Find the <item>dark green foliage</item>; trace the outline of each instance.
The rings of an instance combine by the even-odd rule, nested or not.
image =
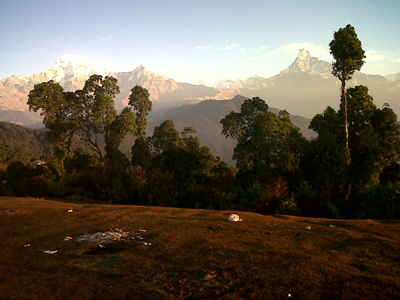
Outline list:
[[[144,170],[149,171],[151,166],[152,162],[150,147],[148,141],[144,138],[137,138],[134,143],[134,144],[132,148],[132,156],[131,161],[133,166],[139,166]]]
[[[40,115],[44,117],[43,123],[49,130],[47,133],[48,139],[54,146],[54,154],[58,159],[60,164],[67,155],[71,148],[72,137],[76,130],[76,122],[73,122],[74,115],[73,112],[73,108],[78,107],[75,105],[71,105],[71,103],[75,104],[77,101],[77,97],[71,93],[64,93],[63,89],[59,84],[52,81],[48,81],[35,85],[34,89],[28,94],[28,100],[29,110],[36,112],[40,110]]]
[[[53,196],[53,192],[51,188],[51,180],[43,175],[31,177],[29,178],[25,178],[17,183],[15,190],[15,195],[18,196],[45,197]]]
[[[77,196],[82,197],[86,199],[101,200],[109,200],[104,197],[105,186],[104,183],[104,176],[99,169],[88,169],[77,173],[75,172],[66,175],[61,181],[53,182],[52,187],[53,187],[54,195],[57,197],[68,198]]]
[[[400,154],[400,126],[397,121],[397,117],[391,109],[386,106],[379,110],[374,104],[372,97],[369,96],[367,87],[363,86],[357,86],[348,90],[349,105],[348,109],[349,115],[349,125],[350,147],[352,157],[349,172],[351,182],[358,191],[371,186],[379,184],[379,178],[383,169],[396,161]]]
[[[152,103],[149,99],[150,95],[146,89],[136,85],[135,87],[131,89],[131,93],[129,97],[129,105],[133,107],[136,112],[136,121],[137,129],[136,136],[139,138],[144,138],[147,125],[147,117],[150,112],[152,108]]]
[[[334,38],[329,45],[330,47],[330,53],[333,55],[334,61],[332,64],[333,71],[332,72],[333,75],[339,78],[340,81],[345,81],[350,80],[355,71],[359,71],[364,63],[365,53],[362,47],[361,42],[358,38],[353,26],[348,25],[344,28],[340,28],[337,32],[334,33]]]
[[[336,204],[335,204],[330,200],[326,199],[321,191],[314,188],[307,182],[303,181],[299,185],[296,191],[295,196],[298,207],[301,213],[301,215],[311,217],[316,217],[339,218],[340,216],[340,211]]]
[[[396,184],[378,185],[372,187],[364,190],[350,199],[346,211],[346,217],[357,218],[365,218],[388,219],[400,219],[400,184],[398,181]]]
[[[110,76],[104,78],[100,75],[93,75],[86,81],[82,90],[78,90],[74,92],[64,92],[60,85],[51,81],[35,85],[34,89],[30,92],[28,101],[29,109],[35,111],[40,111],[44,118],[44,125],[49,129],[48,134],[48,138],[54,147],[54,154],[57,158],[59,162],[59,168],[63,173],[63,161],[70,155],[73,138],[76,136],[96,153],[102,161],[105,157],[103,151],[106,151],[108,161],[115,160],[114,155],[118,157],[119,155],[118,147],[122,140],[128,132],[135,133],[136,129],[136,122],[135,117],[129,108],[124,109],[118,117],[117,115],[114,103],[114,96],[119,93],[119,88],[116,79]],[[106,145],[104,148],[99,141],[100,137],[104,138]]]
[[[67,157],[64,163],[65,167],[67,173],[79,172],[95,168],[95,167],[98,163],[98,159],[94,156],[90,154],[83,152],[82,149],[78,149],[74,151],[74,153],[73,157]]]
[[[154,158],[152,167],[165,171],[173,172],[175,177],[181,185],[189,178],[191,173],[195,171],[199,171],[206,174],[210,173],[216,162],[216,158],[212,154],[207,147],[201,147],[197,137],[191,136],[196,132],[191,128],[185,128],[181,135],[179,133],[175,128],[173,122],[169,120],[165,121],[159,126],[155,128],[154,133],[150,140],[152,154]]]
[[[386,185],[386,184],[400,182],[400,168],[399,161],[397,161],[388,166],[383,169],[379,179],[380,183]]]
[[[223,134],[227,137],[231,137],[237,140],[233,158],[237,161],[237,167],[239,171],[236,177],[236,183],[243,187],[245,196],[238,199],[246,208],[269,213],[283,212],[280,203],[291,201],[295,204],[289,191],[281,193],[278,198],[268,195],[267,191],[274,183],[281,182],[281,187],[287,189],[288,180],[292,180],[297,170],[306,142],[299,130],[291,121],[287,112],[282,110],[278,115],[268,111],[268,106],[261,98],[256,98],[245,100],[239,113],[232,112],[221,121],[223,128]]]
[[[261,98],[256,98],[245,100],[239,113],[232,112],[221,121],[223,128],[222,133],[227,137],[231,137],[237,140],[233,158],[237,161],[237,165],[239,172],[244,174],[249,180],[263,182],[269,178],[293,172],[296,170],[301,150],[304,145],[306,140],[302,136],[297,127],[293,125],[286,111],[282,111],[277,115],[267,110],[268,106]]]
[[[40,197],[51,196],[52,192],[50,187],[51,181],[51,177],[46,167],[36,166],[32,163],[25,164],[20,161],[15,161],[10,163],[4,171],[0,171],[0,183],[2,195],[15,196],[25,196]]]
[[[372,193],[379,189],[380,179],[384,179],[387,182],[396,181],[397,176],[391,176],[389,172],[395,172],[398,159],[400,155],[400,127],[396,116],[390,108],[386,106],[380,109],[375,106],[372,98],[368,93],[368,88],[364,86],[357,86],[347,90],[348,99],[349,147],[352,161],[348,163],[343,145],[345,141],[343,126],[341,122],[344,112],[343,105],[338,112],[329,107],[325,110],[324,114],[315,116],[311,122],[310,127],[318,133],[318,137],[310,142],[301,163],[302,176],[310,185],[317,195],[315,199],[325,204],[328,209],[334,205],[344,215],[348,214],[348,209],[347,199],[351,198],[360,200],[364,196],[369,195],[369,189]],[[310,205],[303,203],[309,216],[314,214],[310,210]],[[351,194],[347,190],[349,183],[352,187]],[[387,169],[385,174],[384,169],[391,167],[392,171]],[[318,210],[314,200],[314,209]],[[360,205],[355,210],[362,210]]]
[[[345,153],[345,149],[342,147],[344,138],[339,114],[330,107],[328,107],[323,114],[316,115],[311,122],[310,127],[318,133],[318,137],[310,142],[306,148],[300,165],[302,172],[302,177],[310,183],[314,189],[318,191],[322,194],[325,201],[336,201],[342,198],[345,186],[348,181],[348,174],[347,163]]]

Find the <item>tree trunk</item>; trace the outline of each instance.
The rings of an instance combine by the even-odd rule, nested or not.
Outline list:
[[[346,85],[345,80],[342,80],[341,89],[341,98],[342,106],[344,111],[344,115],[345,121],[344,119],[345,137],[345,153],[347,161],[347,165],[349,166],[351,162],[350,150],[349,145],[349,132],[348,113],[348,103],[346,90],[345,85]]]
[[[348,111],[348,104],[345,79],[344,78],[341,82],[341,102],[344,113],[345,143],[345,152],[347,164],[347,168],[349,168],[351,162],[351,158],[349,144],[349,132]],[[344,200],[347,201],[350,197],[352,185],[349,181],[345,190],[345,195]]]

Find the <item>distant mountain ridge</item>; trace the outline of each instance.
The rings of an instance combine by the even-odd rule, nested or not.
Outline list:
[[[340,82],[331,75],[332,64],[312,56],[307,50],[301,49],[292,64],[277,75],[267,78],[256,75],[244,80],[219,80],[212,86],[198,85],[180,82],[149,71],[142,64],[130,72],[111,72],[100,66],[95,66],[79,55],[64,55],[57,60],[55,64],[45,71],[31,75],[15,75],[0,81],[0,112],[0,120],[6,121],[10,120],[24,126],[40,126],[41,118],[37,115],[26,115],[28,108],[26,103],[29,91],[33,89],[34,85],[44,81],[53,80],[60,83],[66,91],[72,91],[82,88],[86,79],[92,74],[109,75],[117,77],[121,92],[116,96],[115,103],[118,111],[127,105],[130,89],[137,84],[149,90],[150,98],[153,102],[153,112],[149,118],[154,120],[171,108],[184,104],[192,104],[207,100],[228,100],[233,98],[237,95],[248,97],[258,96],[266,101],[271,108],[286,109],[290,114],[300,115],[310,118],[324,110],[328,105],[338,109]],[[370,93],[378,106],[388,103],[396,113],[400,114],[400,73],[391,74],[386,76],[365,74],[357,71],[348,86],[362,84],[369,87]],[[1,116],[7,115],[7,119]]]

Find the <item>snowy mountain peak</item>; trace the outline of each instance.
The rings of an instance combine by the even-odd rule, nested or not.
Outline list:
[[[64,66],[70,64],[75,66],[82,65],[87,65],[89,64],[83,56],[72,54],[65,54],[58,58],[58,59],[55,63],[55,65]]]
[[[299,53],[297,57],[300,60],[309,60],[311,57],[311,55],[309,51],[303,48],[299,50]]]
[[[56,61],[54,65],[47,70],[41,73],[42,81],[53,80],[59,83],[67,90],[72,90],[82,88],[84,83],[91,75],[96,74],[104,76],[108,75],[110,73],[103,67],[99,66],[94,62],[90,62],[82,56],[78,55],[70,54],[64,54]]]
[[[145,70],[145,65],[144,67],[141,63],[140,65],[138,65],[136,69],[135,70],[135,71],[140,70]]]
[[[140,78],[147,73],[149,73],[149,71],[145,69],[146,68],[142,65],[140,65],[132,71],[132,76],[131,81],[134,78],[138,79]]]
[[[45,72],[55,73],[53,74],[57,77],[52,79],[58,82],[66,77],[77,76],[81,76],[88,77],[93,74],[103,75],[104,76],[110,73],[106,69],[100,66],[93,62],[90,62],[83,57],[83,56],[71,54],[65,54],[60,57],[52,67]]]
[[[163,76],[152,72],[146,69],[143,65],[138,65],[133,71],[129,72],[122,72],[110,74],[116,78],[117,78],[121,92],[121,95],[125,95],[126,99],[122,99],[122,104],[125,105],[128,103],[127,96],[132,88],[137,85],[147,89],[149,92],[151,101],[159,100],[161,94],[168,93],[178,89],[178,85],[176,81],[172,79],[166,78]]]
[[[299,53],[297,57],[294,61],[288,68],[281,72],[281,74],[285,74],[290,73],[290,74],[301,73],[318,74],[316,75],[330,76],[332,68],[331,64],[325,61],[319,60],[318,58],[312,57],[309,51],[303,48],[299,50]]]

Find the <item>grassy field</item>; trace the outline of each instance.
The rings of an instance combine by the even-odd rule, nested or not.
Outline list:
[[[400,299],[400,221],[315,219],[278,215],[267,216],[251,213],[237,212],[243,220],[239,222],[227,222],[230,211],[221,211],[113,205],[90,203],[73,203],[27,198],[8,198],[2,197],[0,203],[0,299]],[[76,240],[77,236],[89,233],[102,232],[115,228],[138,233],[143,240],[116,241],[101,248],[95,243],[83,243]],[[57,250],[56,254],[45,254],[45,250]],[[73,239],[65,241],[67,235]]]

